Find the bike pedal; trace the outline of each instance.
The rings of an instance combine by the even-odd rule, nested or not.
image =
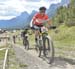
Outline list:
[[[40,56],[37,56],[41,58],[41,54]]]

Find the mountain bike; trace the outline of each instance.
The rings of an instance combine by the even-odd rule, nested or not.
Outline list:
[[[25,30],[24,32],[25,32],[23,39],[23,45],[24,45],[26,50],[30,49],[29,48],[29,43],[28,36],[29,36],[27,31],[29,30]]]
[[[36,47],[37,53],[38,51],[38,56],[41,57],[43,55],[47,60],[50,65],[53,61],[54,59],[54,48],[53,41],[49,35],[48,36],[48,32],[47,28],[44,27],[44,30],[43,27],[39,27],[39,34],[37,38]]]

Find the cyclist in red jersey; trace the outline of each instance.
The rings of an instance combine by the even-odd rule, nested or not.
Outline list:
[[[44,7],[40,7],[39,10],[39,12],[34,15],[31,21],[30,26],[34,28],[35,30],[35,41],[37,41],[37,38],[39,31],[38,29],[40,29],[38,28],[43,26],[42,22],[43,24],[43,21],[49,20],[47,22],[49,25],[50,27],[50,21],[47,14],[44,12],[46,12],[46,8]]]

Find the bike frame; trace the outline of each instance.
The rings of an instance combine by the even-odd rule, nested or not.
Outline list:
[[[43,42],[46,36],[48,36],[48,31],[44,32],[41,31],[41,26],[39,29],[39,36],[38,34],[40,46],[44,46],[43,45],[44,42]],[[42,40],[42,45],[41,43]]]

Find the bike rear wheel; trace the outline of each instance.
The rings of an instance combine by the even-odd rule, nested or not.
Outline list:
[[[24,45],[26,50],[30,49],[29,48],[29,41],[27,40],[25,40]]]
[[[51,64],[53,62],[54,58],[54,47],[53,42],[49,37],[45,37],[43,40],[43,54],[46,58],[47,62]]]

